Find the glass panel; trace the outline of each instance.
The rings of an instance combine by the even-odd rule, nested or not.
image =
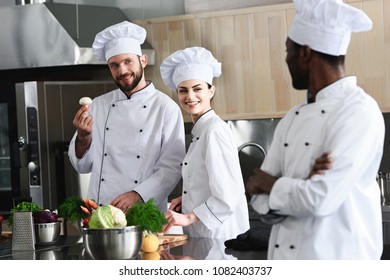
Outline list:
[[[9,124],[8,115],[8,107],[6,103],[1,103],[0,106],[0,191],[11,191],[11,163],[10,146],[9,129],[8,122]]]

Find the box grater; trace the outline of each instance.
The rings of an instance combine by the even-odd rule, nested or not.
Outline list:
[[[23,250],[35,250],[35,236],[33,220],[32,212],[13,212],[13,219],[12,240],[12,251]]]

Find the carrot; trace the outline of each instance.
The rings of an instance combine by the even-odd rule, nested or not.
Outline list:
[[[93,209],[97,209],[99,207],[93,200],[89,199],[88,198],[88,203],[91,208]]]
[[[81,210],[87,214],[91,214],[91,212],[85,207],[81,205],[80,204],[80,208],[83,209]]]
[[[85,206],[91,214],[92,210],[89,204],[87,199],[83,198],[82,199],[83,201]]]

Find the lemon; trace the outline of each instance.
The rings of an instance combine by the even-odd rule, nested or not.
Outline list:
[[[143,236],[143,239],[141,247],[141,250],[145,252],[155,252],[158,250],[159,244],[159,240],[156,235],[151,234]]]
[[[144,260],[160,260],[160,256],[159,252],[155,251],[156,252],[141,252],[141,259]]]

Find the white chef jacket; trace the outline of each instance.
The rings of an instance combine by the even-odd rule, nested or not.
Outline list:
[[[163,93],[158,91],[151,82],[147,87],[133,94],[128,98],[119,88],[94,99],[90,107],[90,113],[93,119],[92,143],[88,151],[79,160],[75,154],[75,146],[76,132],[70,144],[69,151],[70,162],[79,173],[91,173],[88,196],[103,205],[110,204],[114,198],[126,192],[134,190],[141,196],[144,201],[154,198],[161,211],[165,212],[167,208],[167,198],[176,185],[181,176],[180,165],[185,155],[184,124],[181,110],[173,100]]]
[[[275,131],[274,138],[267,156],[262,165],[263,170],[278,178],[269,196],[263,195],[253,196],[251,204],[262,215],[271,209],[282,215],[289,215],[286,219],[273,226],[269,242],[268,259],[380,259],[383,249],[380,192],[376,179],[382,156],[385,130],[383,116],[376,102],[360,88],[356,85],[356,77],[346,77],[330,85],[318,92],[315,103],[305,104],[292,108],[279,123]],[[324,175],[314,175],[311,180],[305,180],[311,170],[316,159],[325,151],[330,151],[333,159],[333,168]]]
[[[246,200],[243,180],[239,162],[237,146],[234,142],[232,134],[228,124],[218,117],[212,109],[199,118],[192,128],[192,141],[182,165],[183,191],[182,192],[182,213],[188,213],[193,212],[201,220],[183,228],[183,231],[193,237],[212,237],[221,238],[225,240],[233,238],[249,229],[249,224],[248,205]]]

